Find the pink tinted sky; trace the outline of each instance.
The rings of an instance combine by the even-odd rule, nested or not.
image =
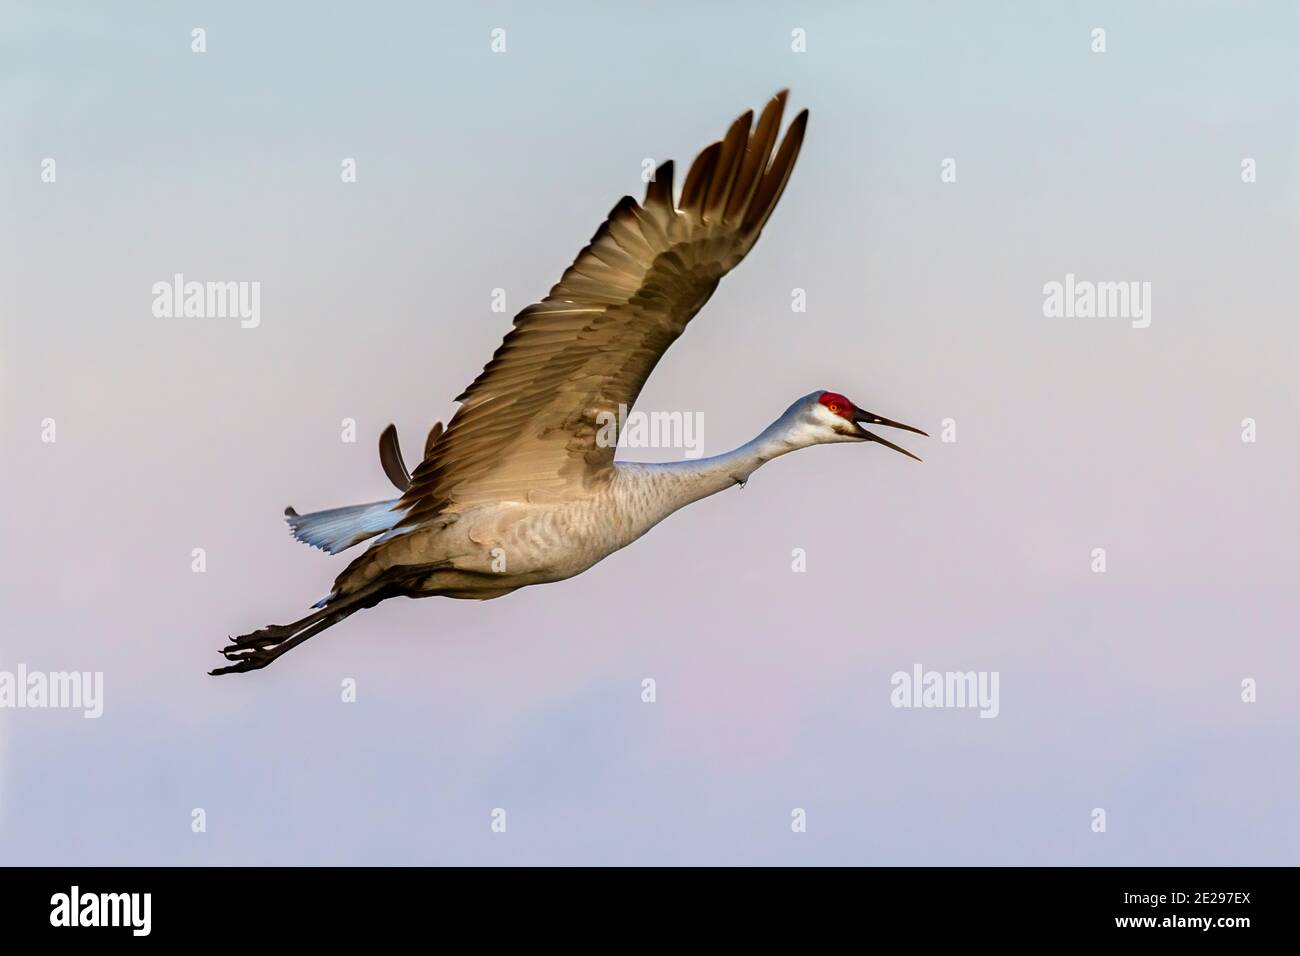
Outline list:
[[[435,13],[415,4],[345,17],[246,5],[8,10],[0,145],[3,409],[5,520],[0,668],[103,670],[106,715],[0,710],[0,859],[27,863],[452,862],[1285,863],[1297,859],[1295,531],[1297,296],[1297,13],[1282,6],[1057,10],[772,4],[686,14],[660,4],[617,17],[593,5]],[[256,676],[216,681],[204,675],[225,635],[299,614],[343,564],[291,541],[279,514],[383,497],[373,439],[392,420],[413,445],[487,359],[507,324],[489,309],[491,289],[506,288],[512,311],[544,293],[649,158],[684,160],[783,85],[814,114],[798,170],[762,241],[665,360],[643,394],[642,408],[703,412],[708,454],[747,440],[797,396],[822,386],[934,433],[953,418],[959,440],[917,442],[921,466],[878,448],[819,448],[771,464],[745,488],[695,506],[578,579],[488,603],[392,602],[357,617]],[[150,286],[173,275],[262,282],[262,324],[153,318]],[[890,708],[891,673],[924,667],[1000,672],[1000,716]],[[1151,328],[1113,319],[1044,319],[1041,287],[1066,275],[1153,284]],[[490,810],[509,809],[509,834],[488,832]],[[192,26],[208,28],[209,53],[189,52]],[[489,30],[507,28],[508,53],[490,54]],[[339,162],[356,156],[359,182],[340,184]],[[791,808],[808,809],[808,833],[790,833]],[[38,181],[45,156],[58,159],[58,184]],[[339,703],[340,680],[357,679],[358,703]],[[1238,700],[1244,677],[1259,680],[1259,703]],[[1092,807],[1108,809],[1108,833],[1089,830]],[[1090,573],[1092,548],[1107,548],[1107,574]],[[339,441],[340,419],[357,420],[359,442]],[[192,808],[208,811],[208,833],[190,833]],[[957,158],[958,182],[939,182],[943,158]],[[657,680],[658,703],[640,702],[642,678]],[[190,573],[193,547],[206,548],[208,572]],[[1240,182],[1245,156],[1258,160],[1258,183]],[[1089,31],[1101,25],[1109,50],[1090,53]],[[1244,417],[1258,420],[1259,441],[1240,441]],[[45,417],[57,420],[58,443],[39,441]],[[790,52],[793,28],[807,30],[808,52]],[[791,573],[791,549],[807,551],[807,573]],[[807,290],[808,312],[791,313],[793,288]]]

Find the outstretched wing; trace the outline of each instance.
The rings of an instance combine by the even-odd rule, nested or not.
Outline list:
[[[611,476],[615,443],[597,441],[603,423],[623,405],[630,409],[659,359],[712,294],[719,280],[742,260],[754,244],[783,192],[802,143],[808,115],[806,109],[795,118],[773,156],[787,92],[782,91],[768,103],[755,127],[751,111],[736,119],[723,139],[705,149],[690,167],[676,208],[673,199],[673,163],[663,164],[648,187],[644,204],[624,196],[545,299],[524,309],[482,373],[457,399],[462,405],[417,471],[397,508],[407,510],[403,526],[416,524],[451,507],[485,500],[531,500],[588,489]]]

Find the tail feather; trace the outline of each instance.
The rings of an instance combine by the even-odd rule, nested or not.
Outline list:
[[[392,510],[400,499],[324,510],[302,515],[290,508],[285,511],[286,520],[295,538],[309,545],[334,554],[391,529],[402,518],[402,513]]]

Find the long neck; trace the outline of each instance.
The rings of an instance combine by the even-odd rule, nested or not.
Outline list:
[[[707,458],[668,463],[654,467],[674,472],[707,486],[717,486],[700,497],[722,490],[734,484],[743,484],[755,470],[770,460],[806,446],[792,437],[788,423],[784,417],[774,422],[752,440],[728,452]]]
[[[631,509],[634,520],[649,521],[648,527],[686,505],[731,487],[743,484],[754,471],[770,460],[808,445],[796,436],[787,413],[778,419],[752,440],[731,451],[707,458],[666,463],[618,463],[625,507]]]

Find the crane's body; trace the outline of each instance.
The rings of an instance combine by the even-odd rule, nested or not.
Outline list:
[[[745,257],[782,193],[802,141],[807,111],[798,116],[772,159],[785,93],[773,99],[752,131],[750,113],[737,120],[723,141],[704,151],[689,171],[678,208],[673,202],[671,162],[659,168],[642,207],[626,196],[545,300],[525,310],[483,373],[460,398],[462,406],[445,431],[435,425],[415,473],[408,474],[391,425],[380,439],[380,462],[402,495],[397,499],[303,515],[285,511],[296,538],[333,554],[373,538],[374,542],[337,577],[333,590],[307,617],[236,638],[222,652],[231,663],[214,674],[260,669],[306,639],[362,609],[394,596],[492,599],[529,585],[565,581],[633,542],[671,514],[694,502],[745,482],[755,470],[776,457],[814,444],[872,441],[916,457],[862,427],[873,423],[925,433],[862,410],[840,394],[820,389],[800,399],[748,444],[711,458],[659,464],[615,462],[612,444],[601,440],[597,422],[615,408],[631,406],[657,360],[709,298],[721,277]]]
[[[445,512],[441,522],[397,534],[363,556],[347,579],[348,590],[359,590],[392,569],[431,569],[410,586],[415,593],[480,599],[499,596],[527,585],[553,582],[573,577],[641,537],[661,521],[687,505],[745,482],[759,466],[781,455],[817,443],[814,432],[801,428],[799,411],[821,392],[800,401],[754,440],[730,452],[703,459],[663,463],[616,462],[606,481],[554,500],[506,501],[477,505],[460,512]],[[394,525],[398,524],[397,500],[374,505],[392,514]]]

